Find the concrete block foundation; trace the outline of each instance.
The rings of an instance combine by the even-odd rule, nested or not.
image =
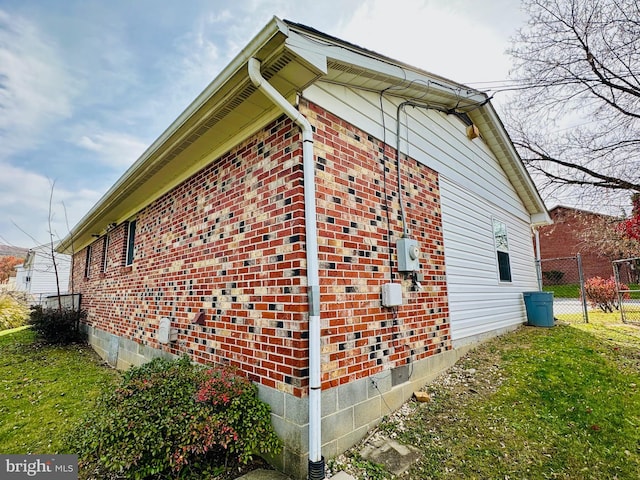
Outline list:
[[[484,336],[476,342],[471,342],[454,349],[420,360],[409,365],[407,381],[394,386],[392,380],[392,370],[386,370],[370,377],[361,379],[322,392],[322,432],[323,454],[326,459],[333,458],[356,444],[387,415],[398,408],[418,390],[433,380],[481,341],[490,337]],[[259,397],[271,406],[272,422],[275,430],[284,443],[284,449],[278,456],[266,459],[277,468],[295,479],[305,479],[307,475],[308,461],[308,397],[299,398],[276,389],[258,385]],[[89,342],[100,356],[118,369],[125,369],[143,364],[157,357],[173,358],[170,353],[149,347],[93,327],[87,326]]]

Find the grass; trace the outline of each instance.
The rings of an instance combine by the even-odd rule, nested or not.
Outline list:
[[[118,373],[105,367],[89,346],[75,345],[65,347],[45,346],[36,342],[34,334],[30,329],[17,329],[0,332],[0,454],[17,454],[74,453],[64,451],[64,438],[73,426],[92,406],[95,399],[104,385],[109,384],[117,379]]]
[[[380,424],[378,431],[420,449],[422,457],[399,479],[640,479],[640,327],[620,323],[618,315],[599,313],[590,317],[590,322],[546,328],[526,327],[483,344],[464,358],[448,372],[426,388],[432,396],[432,402],[421,404],[411,401]],[[117,379],[118,373],[104,367],[94,353],[86,346],[54,347],[38,345],[31,330],[16,329],[0,335],[0,447],[1,453],[64,453],[64,438],[68,431],[91,406],[100,389]],[[356,448],[346,454],[352,459],[348,469],[357,478],[384,479],[393,477],[381,466],[362,460]],[[334,471],[343,468],[337,460],[331,464]]]
[[[379,426],[379,432],[419,449],[421,457],[408,472],[397,478],[408,479],[640,479],[640,327],[619,324],[619,316],[598,315],[590,323],[543,328],[525,327],[484,344],[468,355],[447,373],[425,388],[433,396],[430,403],[409,402],[401,415],[396,412]],[[362,469],[351,466],[351,474],[358,478],[368,478],[367,468]],[[357,448],[346,455],[357,458]]]
[[[543,285],[543,291],[548,292],[553,292],[555,298],[580,298],[580,291],[579,284],[566,284],[562,285]]]
[[[620,310],[614,310],[614,312],[605,312],[597,308],[589,308],[588,313],[588,322],[612,332],[617,332],[625,329],[622,320],[622,316]],[[637,328],[640,324],[640,306],[625,304],[624,306],[625,316],[629,329],[633,330],[632,324]],[[567,322],[575,326],[583,323],[583,318],[582,313],[563,313],[562,307],[554,309],[554,317],[563,322]]]
[[[559,285],[543,285],[543,291],[550,292],[554,292],[554,298],[579,298],[581,297],[579,284],[563,284]],[[633,299],[640,299],[640,292],[632,292],[628,295]],[[629,284],[629,290],[640,290],[640,286],[637,284]]]
[[[63,347],[42,345],[36,341],[34,332],[26,327],[0,331],[0,454],[39,454],[78,453],[67,449],[66,444],[70,432],[93,407],[99,394],[107,388],[118,384],[120,373],[105,365],[88,345],[72,345]],[[235,478],[255,468],[268,468],[264,460],[257,457],[246,465],[231,465],[211,480],[227,480]],[[92,471],[81,470],[79,478],[95,478]]]
[[[29,309],[25,303],[20,301],[9,294],[0,293],[0,333],[6,329],[12,329],[24,325],[29,317]]]

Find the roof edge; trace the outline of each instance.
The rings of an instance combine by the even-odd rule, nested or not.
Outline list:
[[[389,66],[411,72],[419,77],[425,77],[435,80],[430,87],[449,89],[460,89],[461,97],[471,101],[472,105],[466,113],[470,113],[479,107],[490,123],[491,134],[499,138],[498,143],[503,144],[494,154],[507,159],[513,166],[516,178],[510,178],[515,187],[519,184],[518,193],[530,216],[532,224],[542,224],[553,223],[542,197],[520,157],[503,123],[486,93],[471,87],[405,63],[328,34],[311,27],[285,19],[284,23],[290,28],[291,32],[310,37],[312,41],[324,40],[334,45]],[[394,74],[387,71],[388,76]],[[397,96],[404,97],[401,93]]]
[[[282,33],[285,37],[289,37],[289,28],[282,20],[274,16],[210,83],[163,132],[124,173],[95,204],[88,213],[83,216],[66,236],[62,240],[56,248],[58,253],[69,253],[74,238],[80,235],[85,227],[110,208],[113,198],[117,197],[117,193],[150,166],[154,163],[153,156],[160,152],[168,140],[179,131],[184,124],[195,115],[198,110],[253,56],[277,34]]]

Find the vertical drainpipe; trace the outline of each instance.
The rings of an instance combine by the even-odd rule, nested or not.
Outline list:
[[[324,459],[321,454],[321,380],[320,357],[320,298],[315,191],[315,166],[313,154],[313,134],[311,126],[307,119],[286,100],[260,73],[260,61],[251,57],[248,61],[249,77],[254,85],[286,114],[301,129],[303,144],[303,161],[305,216],[308,303],[309,311],[309,456],[309,480],[319,480],[325,478],[324,465]]]
[[[535,244],[536,266],[536,271],[539,291],[542,291],[543,286],[542,283],[542,278],[541,255],[540,244],[539,229],[536,225],[533,228],[535,239]]]

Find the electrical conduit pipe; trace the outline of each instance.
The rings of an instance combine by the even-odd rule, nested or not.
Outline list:
[[[321,454],[321,379],[320,356],[320,297],[318,255],[315,191],[315,167],[313,151],[313,134],[311,126],[307,119],[284,98],[260,73],[260,61],[253,57],[248,60],[248,73],[253,84],[288,116],[301,129],[303,145],[303,160],[307,275],[307,282],[309,313],[309,469],[308,480],[319,480],[325,478],[324,467],[324,460]]]

